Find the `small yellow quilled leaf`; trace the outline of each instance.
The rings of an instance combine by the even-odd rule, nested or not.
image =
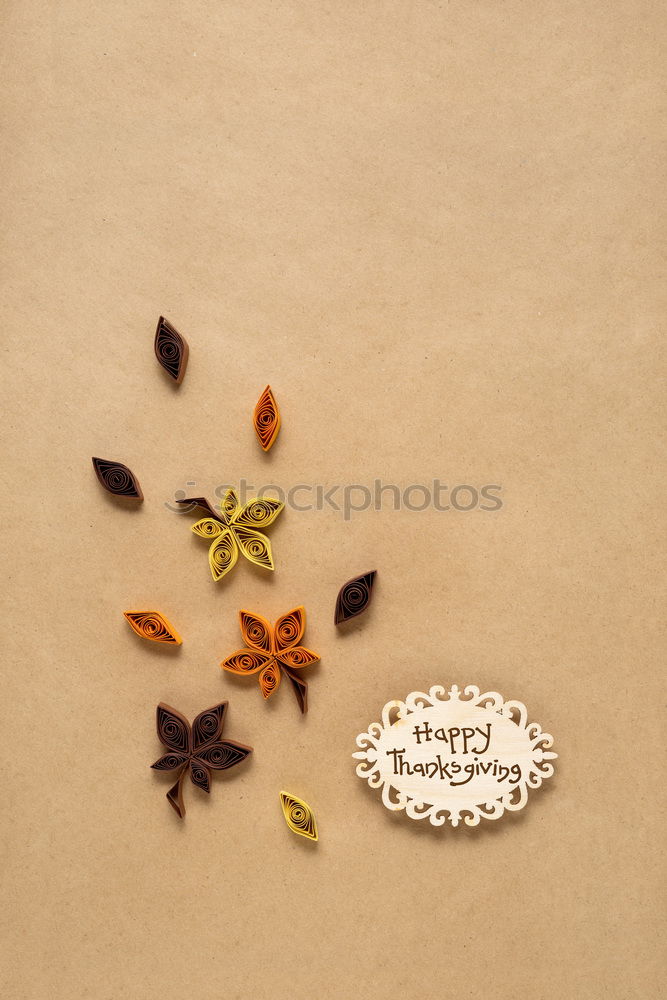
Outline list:
[[[319,840],[315,818],[312,810],[306,802],[287,792],[281,791],[280,796],[281,804],[287,825],[294,833],[314,841]]]
[[[182,638],[168,620],[158,612],[152,611],[140,612],[128,611],[123,613],[135,633],[141,637],[154,642],[175,645],[182,644]]]
[[[232,569],[238,558],[238,548],[233,534],[229,529],[225,529],[214,541],[209,550],[209,564],[214,581],[218,581]]]
[[[224,528],[223,524],[211,518],[203,518],[191,526],[192,531],[199,536],[209,539],[215,538],[223,532]]]
[[[223,498],[221,506],[222,512],[230,520],[239,510],[239,503],[237,495],[234,489],[230,488],[226,492]]]
[[[254,529],[259,529],[270,526],[284,508],[284,503],[271,498],[259,497],[248,502],[233,515],[232,524]]]
[[[264,451],[268,451],[276,440],[281,424],[279,409],[271,388],[268,384],[259,399],[254,411],[253,422],[258,439]]]
[[[239,547],[244,556],[251,562],[261,567],[272,570],[274,566],[270,542],[266,536],[259,532],[235,525],[234,532]]]

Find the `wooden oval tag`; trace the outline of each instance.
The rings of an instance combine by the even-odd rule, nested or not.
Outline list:
[[[507,810],[519,810],[527,803],[527,790],[537,788],[555,772],[550,761],[558,757],[550,749],[554,740],[536,723],[528,723],[525,705],[517,701],[506,701],[496,692],[481,693],[476,686],[468,686],[462,691],[455,685],[448,691],[440,686],[433,686],[428,693],[413,692],[403,701],[390,701],[384,706],[381,723],[374,723],[355,740],[361,749],[352,756],[360,761],[355,771],[374,788],[381,788],[383,804],[392,811],[405,810],[412,819],[428,818],[433,826],[442,826],[448,819],[454,827],[462,820],[467,826],[476,826],[482,818],[497,819]]]

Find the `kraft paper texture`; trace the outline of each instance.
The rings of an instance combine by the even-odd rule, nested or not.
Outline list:
[[[97,3],[7,2],[2,15],[3,103],[4,576],[1,994],[4,1000],[349,1000],[356,997],[647,1000],[663,995],[664,758],[663,511],[661,356],[661,118],[664,6],[650,1],[237,0]],[[438,684],[476,685],[525,702],[531,717],[555,736],[557,774],[516,814],[471,830],[434,829],[389,812],[354,772],[355,737],[379,717],[384,702]],[[243,561],[217,586],[210,578],[204,544],[173,509],[177,491],[215,498],[216,488],[243,480],[250,486],[305,487],[269,530],[277,572],[264,574]],[[170,781],[148,767],[160,754],[153,717],[160,699],[191,717],[228,698],[227,736],[255,747],[249,762],[214,778],[210,797],[186,784],[186,819],[180,822],[164,798]],[[308,608],[306,643],[322,657],[308,672],[311,711],[302,718],[287,682],[267,704],[254,681],[224,675],[217,664],[241,646],[237,615],[243,607],[273,620],[300,603]],[[176,390],[155,362],[151,339],[161,313],[190,341],[184,384]],[[100,489],[90,456],[120,460],[136,473],[146,498],[138,510],[123,509]],[[378,570],[372,608],[343,633],[332,625],[337,588],[352,575]],[[123,610],[161,610],[185,639],[176,652],[153,647],[130,632]],[[250,422],[255,402],[270,382],[284,425],[271,453],[262,453]],[[312,845],[287,830],[278,800],[282,788],[306,800],[315,812],[321,841]],[[501,499],[483,509],[485,486]]]

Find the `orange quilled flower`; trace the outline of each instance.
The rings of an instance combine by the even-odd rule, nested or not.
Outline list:
[[[300,675],[301,670],[319,660],[318,655],[300,644],[305,630],[306,616],[304,607],[298,607],[278,619],[273,627],[261,616],[245,611],[239,613],[241,632],[247,647],[236,652],[221,663],[223,669],[236,674],[247,675],[259,672],[259,686],[265,699],[269,698],[280,684],[281,674],[285,674],[291,682],[302,713],[307,712],[307,683]]]

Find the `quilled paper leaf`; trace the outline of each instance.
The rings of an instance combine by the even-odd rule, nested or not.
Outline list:
[[[280,653],[278,657],[281,663],[296,669],[299,669],[317,662],[319,658],[314,652],[302,646],[299,646],[286,650]]]
[[[153,769],[160,770],[169,771],[173,770],[187,762],[188,758],[187,754],[170,752],[158,759],[152,766]]]
[[[259,680],[260,689],[265,699],[268,699],[280,685],[281,675],[280,668],[274,659],[270,664],[266,666],[260,675]]]
[[[157,325],[154,344],[155,355],[159,363],[176,384],[180,384],[185,374],[189,351],[187,342],[167,320],[161,316]]]
[[[236,492],[231,488],[226,491],[221,505],[223,514],[230,520],[239,510],[239,502]]]
[[[185,774],[189,773],[191,782],[206,792],[210,791],[211,769],[218,770],[228,769],[241,762],[252,752],[252,748],[235,742],[220,739],[227,709],[227,702],[223,702],[201,712],[195,719],[192,727],[181,713],[162,702],[157,706],[156,720],[158,737],[168,751],[151,766],[158,771],[178,770],[177,783],[168,791],[166,797],[181,819],[185,814],[182,790],[182,784]]]
[[[209,550],[209,564],[213,579],[217,581],[233,568],[237,561],[238,555],[238,549],[233,533],[227,529],[215,539]]]
[[[351,619],[365,611],[370,603],[376,571],[372,571],[363,575],[353,578],[343,585],[338,594],[335,610],[335,625],[341,624]]]
[[[190,760],[190,773],[191,781],[198,787],[208,793],[210,792],[210,771],[201,762],[194,758]]]
[[[161,613],[151,611],[145,612],[128,611],[123,613],[135,633],[143,638],[159,643],[180,645],[183,641],[175,629]]]
[[[244,649],[237,652],[223,662],[222,666],[227,671],[239,674],[251,674],[256,672],[266,665],[271,658],[268,654],[256,651],[252,649]]]
[[[92,461],[95,472],[99,481],[106,491],[114,495],[114,496],[143,501],[143,494],[136,478],[129,468],[121,463],[102,459],[94,456]]]
[[[219,521],[212,518],[203,518],[191,526],[191,530],[200,537],[211,539],[216,537],[221,534],[224,529],[224,525]]]
[[[186,718],[178,711],[163,703],[159,703],[157,710],[157,730],[160,741],[168,748],[189,756],[191,748],[190,743],[190,725]]]
[[[263,697],[268,699],[278,687],[283,673],[289,678],[302,714],[307,711],[307,683],[298,675],[298,671],[320,659],[317,654],[299,644],[305,629],[306,614],[304,607],[298,607],[279,618],[273,627],[261,616],[245,611],[239,613],[241,631],[248,648],[237,651],[220,664],[223,669],[236,674],[250,674],[260,671],[258,681]]]
[[[240,625],[242,636],[247,645],[253,648],[267,652],[272,652],[272,637],[273,631],[271,625],[261,616],[242,610],[239,614]]]
[[[280,427],[280,414],[277,404],[270,387],[267,386],[260,397],[255,408],[253,420],[256,433],[259,441],[264,451],[268,451],[276,440]]]
[[[278,501],[271,498],[255,498],[244,505],[232,518],[232,524],[252,528],[259,529],[269,526],[276,518],[284,508],[284,503]]]
[[[199,751],[197,757],[205,762],[208,767],[217,770],[224,770],[234,766],[244,760],[250,751],[247,747],[232,741],[217,741]]]
[[[301,606],[284,615],[279,618],[275,625],[275,651],[279,652],[294,646],[299,643],[303,636],[305,629],[305,609]]]
[[[193,751],[201,757],[200,750],[217,739],[224,725],[224,719],[227,707],[227,702],[222,702],[210,709],[205,710],[196,717],[192,725]]]
[[[280,797],[283,813],[288,827],[296,834],[314,841],[319,840],[315,818],[312,810],[306,802],[291,794],[281,791]]]
[[[209,553],[209,564],[214,581],[220,580],[237,562],[239,550],[251,563],[273,571],[274,565],[270,541],[264,534],[254,529],[258,525],[265,527],[271,524],[283,509],[285,504],[270,498],[259,498],[250,501],[240,509],[235,491],[230,488],[225,495],[220,513],[216,512],[204,497],[177,499],[178,504],[202,507],[209,516],[201,519],[192,526],[192,531],[200,537],[213,540]]]
[[[240,549],[247,559],[254,564],[264,568],[273,570],[274,566],[271,548],[269,540],[264,535],[257,531],[252,531],[249,529],[237,527],[235,531],[236,540]]]

